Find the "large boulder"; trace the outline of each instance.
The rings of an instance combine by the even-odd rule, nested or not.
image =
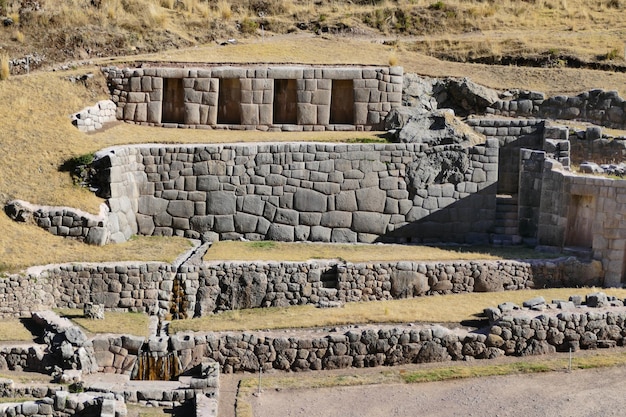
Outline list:
[[[439,82],[434,88],[439,108],[452,108],[458,115],[465,116],[471,114],[484,113],[487,107],[489,107],[499,100],[499,93],[495,90],[479,85],[466,78],[458,79],[452,78],[448,78]]]
[[[433,146],[441,145],[458,144],[465,146],[471,146],[483,143],[485,142],[485,137],[477,133],[470,127],[454,116],[453,112],[444,110],[426,113],[421,112],[419,109],[404,107],[392,109],[386,119],[386,127],[392,134],[394,139],[399,142],[408,143],[424,143]]]

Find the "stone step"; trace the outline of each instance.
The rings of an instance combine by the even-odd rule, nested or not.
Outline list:
[[[518,219],[518,215],[517,211],[513,212],[500,212],[496,211],[496,217],[495,215],[496,220],[513,220],[517,221]]]
[[[497,226],[493,226],[493,230],[495,234],[510,235],[515,235],[518,233],[518,229],[519,228],[515,227]]]
[[[499,246],[514,246],[522,244],[523,240],[521,236],[515,234],[511,235],[507,234],[491,234],[490,237],[490,241],[492,245]]]

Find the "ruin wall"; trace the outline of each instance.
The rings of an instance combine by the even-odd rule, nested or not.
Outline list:
[[[277,131],[348,130],[378,130],[390,109],[401,104],[403,71],[402,67],[357,67],[252,65],[248,66],[206,66],[194,68],[179,68],[147,67],[131,69],[105,68],[113,100],[117,105],[117,119],[141,124],[168,127],[241,129],[246,128]]]
[[[626,181],[596,176],[574,174],[566,170],[557,162],[546,159],[542,175],[540,211],[537,233],[539,245],[552,246],[559,248],[566,246],[590,250],[594,259],[601,260],[605,274],[604,286],[621,286],[624,279],[624,256],[626,249]]]
[[[57,265],[29,275],[12,275],[0,280],[0,317],[29,317],[32,311],[60,308],[83,308],[86,303],[103,304],[106,309],[145,312],[162,317],[168,314],[180,317],[202,316],[225,310],[260,307],[311,304],[319,306],[332,306],[354,301],[386,300],[438,294],[514,290],[540,287],[603,286],[602,273],[597,262],[584,264],[572,257],[546,260],[514,261],[387,262],[349,263],[333,261],[283,262],[214,262],[176,267],[166,263],[72,264]]]
[[[485,110],[487,114],[512,117],[529,117],[559,120],[577,120],[589,122],[596,125],[619,129],[626,129],[626,101],[620,97],[617,91],[607,91],[600,89],[595,89],[572,96],[561,95],[547,98],[543,93],[530,91],[513,91],[512,97],[503,100],[499,100]]]
[[[484,242],[495,215],[495,185],[497,181],[497,142],[488,141],[486,145],[463,148],[454,144],[432,148],[418,144],[358,144],[290,143],[232,145],[162,146],[132,146],[101,151],[97,156],[110,159],[110,188],[109,201],[123,203],[110,205],[112,214],[119,216],[119,224],[130,225],[140,234],[198,238],[204,234],[209,240],[230,239],[336,242],[423,242],[449,241],[465,243]]]

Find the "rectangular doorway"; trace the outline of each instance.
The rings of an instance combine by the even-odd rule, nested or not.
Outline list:
[[[353,80],[332,80],[331,100],[330,111],[330,124],[354,124],[354,93]]]
[[[295,79],[275,79],[274,82],[273,118],[273,124],[297,124],[297,84]]]
[[[241,124],[241,110],[240,106],[241,102],[241,84],[239,78],[221,78],[219,81],[218,106],[217,124]]]
[[[163,91],[162,114],[161,119],[162,123],[184,123],[184,114],[185,110],[184,103],[184,91],[182,78],[163,78]]]
[[[593,240],[593,225],[595,214],[595,200],[594,196],[580,195],[572,195],[568,212],[565,246],[569,246],[585,248],[592,248]]]

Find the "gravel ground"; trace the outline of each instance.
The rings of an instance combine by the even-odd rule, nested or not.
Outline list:
[[[626,375],[625,366],[605,369],[581,370],[570,372],[555,372],[543,374],[503,376],[418,384],[384,385],[330,388],[311,390],[287,390],[262,392],[260,396],[251,398],[255,417],[296,416],[319,417],[345,417],[388,416],[392,417],[417,416],[522,416],[529,417],[560,416],[580,417],[587,416],[622,416],[626,407],[626,398],[623,394],[623,382]]]

